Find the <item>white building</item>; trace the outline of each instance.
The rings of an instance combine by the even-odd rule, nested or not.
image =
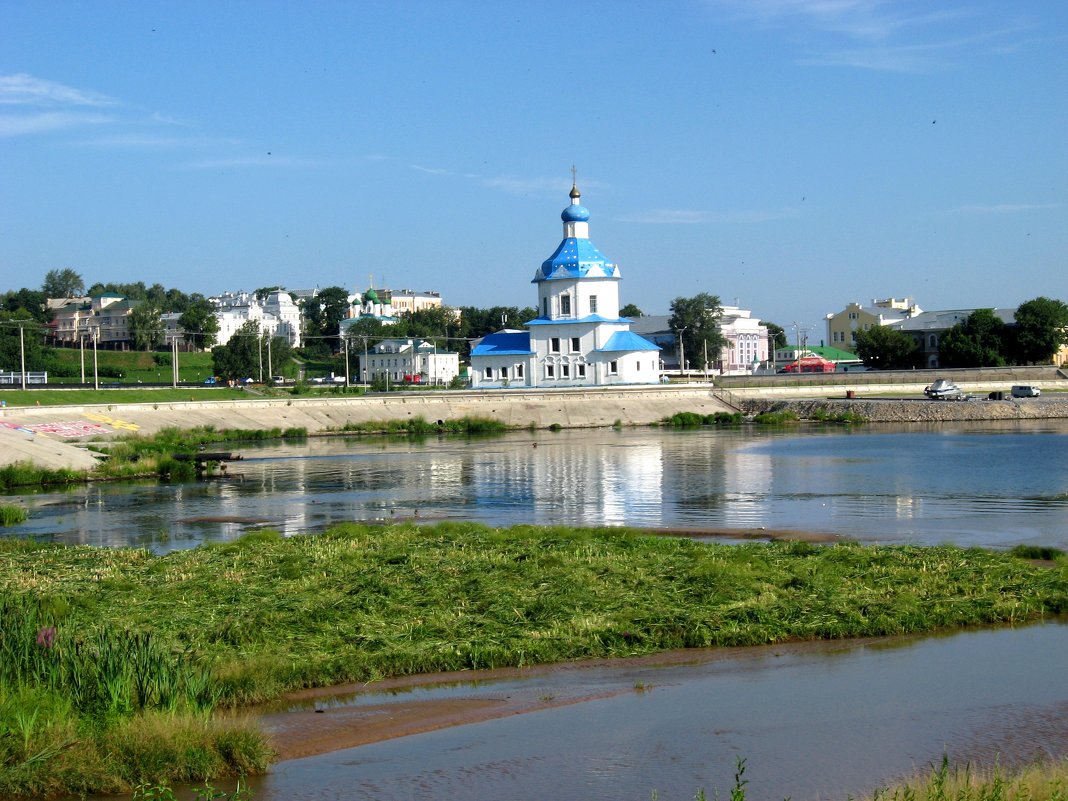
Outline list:
[[[767,327],[761,324],[761,320],[751,316],[751,311],[734,306],[723,306],[719,329],[727,341],[719,356],[719,370],[720,374],[735,375],[753,373],[769,356],[769,340]]]
[[[630,320],[619,316],[619,267],[610,261],[591,243],[588,233],[589,211],[580,204],[580,193],[575,185],[570,191],[571,203],[562,213],[563,239],[553,254],[536,272],[532,282],[537,285],[539,316],[526,324],[528,331],[505,330],[486,336],[471,350],[472,387],[526,386],[553,387],[626,384],[656,384],[660,379],[658,346],[630,331]]]
[[[459,375],[459,355],[454,352],[439,351],[435,344],[429,341],[409,339],[386,339],[373,346],[367,355],[362,377],[365,382],[386,379],[395,384],[405,383],[441,385],[448,384]]]
[[[228,292],[210,299],[216,306],[216,318],[219,324],[217,344],[226,344],[237,330],[252,319],[259,324],[260,331],[274,337],[284,337],[292,347],[301,347],[301,311],[289,293],[283,290],[277,290],[270,293],[261,302],[254,294],[245,292],[234,293]]]

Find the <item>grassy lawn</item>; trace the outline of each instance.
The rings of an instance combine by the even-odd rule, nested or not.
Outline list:
[[[58,390],[45,390],[0,389],[0,400],[5,401],[8,407],[101,404],[144,403],[161,403],[187,401],[249,399],[249,394],[243,390],[195,385],[191,387],[179,388],[80,389]]]
[[[169,383],[172,379],[171,353],[97,350],[97,367],[100,381],[108,383]],[[179,352],[178,356],[179,380],[188,383],[199,383],[213,374],[212,356],[210,352]],[[53,352],[56,369],[61,375],[49,376],[50,383],[80,383],[82,355],[80,349],[56,348]],[[93,381],[93,353],[87,350],[85,354],[85,375],[88,382]]]
[[[503,530],[451,522],[427,527],[345,525],[321,535],[285,538],[275,532],[252,533],[239,541],[154,556],[143,550],[45,546],[0,540],[0,600],[5,605],[0,654],[0,796],[68,783],[71,775],[97,776],[100,788],[146,780],[209,779],[221,773],[261,769],[266,751],[253,729],[214,729],[203,710],[271,699],[289,689],[420,673],[651,653],[657,650],[910,633],[1002,622],[1018,623],[1068,611],[1068,559],[1043,566],[1006,554],[972,549],[778,543],[731,546],[646,536],[631,531],[520,527]],[[149,728],[163,757],[151,761],[135,747]],[[215,757],[189,765],[190,737]],[[61,746],[72,737],[84,745],[80,750]]]

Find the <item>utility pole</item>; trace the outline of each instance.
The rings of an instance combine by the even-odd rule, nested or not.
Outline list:
[[[97,346],[99,331],[99,327],[93,327],[93,360],[94,382],[94,388],[99,391],[98,363],[97,354]]]
[[[80,384],[85,385],[85,360],[84,333],[79,333],[80,353],[81,383]]]
[[[178,384],[179,371],[178,358],[178,340],[176,335],[172,340],[172,384],[173,388],[177,388]]]
[[[349,344],[348,337],[343,335],[343,344],[345,368],[345,384],[347,388],[350,383],[349,351]]]
[[[20,337],[21,370],[21,389],[26,390],[27,386],[27,382],[25,362],[24,330],[22,324],[20,323],[19,327]]]
[[[270,337],[267,339],[268,357],[268,374],[273,377],[272,356],[272,349],[271,351],[272,344],[272,340]]]

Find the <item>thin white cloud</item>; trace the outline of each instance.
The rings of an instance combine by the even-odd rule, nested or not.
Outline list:
[[[797,60],[798,65],[844,67],[907,73],[928,73],[955,67],[957,57],[978,45],[986,44],[985,52],[992,54],[1013,52],[1021,46],[1019,40],[1005,41],[1033,28],[1022,23],[995,29],[982,26],[989,20],[968,9],[940,9],[931,11],[925,4],[895,0],[707,0],[714,5],[732,9],[737,17],[770,27],[798,26],[845,39],[856,46],[815,48]],[[964,25],[970,25],[972,33],[961,34]]]
[[[112,123],[116,119],[107,115],[56,111],[33,114],[0,116],[0,137],[9,137],[26,135]]]
[[[43,107],[65,106],[86,107],[104,107],[120,105],[117,100],[96,92],[78,89],[23,73],[0,76],[0,104]]]
[[[250,156],[201,160],[188,162],[181,166],[187,169],[196,170],[202,170],[236,168],[256,168],[260,167],[277,168],[310,167],[322,166],[324,162],[316,160],[304,159],[267,154],[262,156]]]
[[[955,208],[956,212],[964,214],[1013,214],[1039,210],[1053,209],[1063,207],[1064,203],[1001,203],[999,204],[984,204],[965,205]]]
[[[714,213],[699,210],[679,209],[656,209],[620,217],[621,222],[640,224],[666,225],[693,224],[751,224],[767,222],[795,217],[799,213],[796,209],[785,208],[777,210],[762,210]]]
[[[150,133],[131,132],[109,134],[70,143],[79,146],[106,148],[170,149],[214,147],[222,145],[233,146],[243,144],[238,140],[213,140],[203,137],[191,137],[156,135]]]
[[[443,168],[430,167],[413,163],[410,168],[425,174],[453,178],[458,178],[475,182],[484,187],[518,195],[532,194],[549,194],[560,191],[570,183],[569,178],[527,178],[512,176],[485,176],[475,173],[459,172]],[[580,188],[586,189],[603,187],[603,182],[579,178]]]
[[[930,12],[926,8],[910,13],[906,4],[884,0],[712,0],[715,4],[733,9],[740,17],[752,19],[767,25],[798,21],[817,29],[842,35],[856,40],[879,41],[887,39],[902,31],[972,16],[968,11],[944,9]]]

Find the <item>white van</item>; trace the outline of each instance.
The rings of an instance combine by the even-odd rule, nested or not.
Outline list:
[[[1027,385],[1014,385],[1011,389],[1011,393],[1014,398],[1019,398],[1038,397],[1042,394],[1038,387]]]

